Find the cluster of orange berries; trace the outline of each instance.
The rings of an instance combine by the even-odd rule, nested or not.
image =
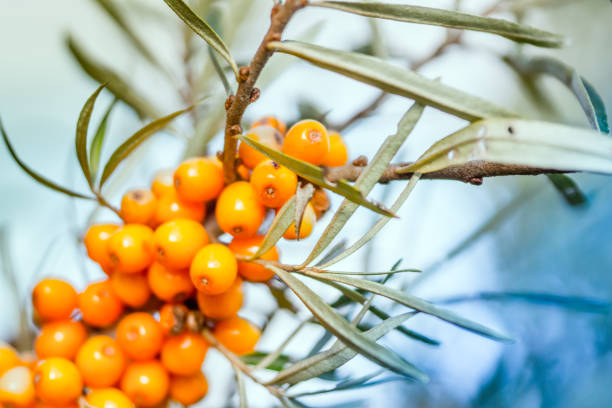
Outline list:
[[[169,398],[186,406],[200,401],[208,391],[207,381],[201,370],[209,345],[199,330],[208,326],[217,341],[240,356],[253,352],[261,331],[253,324],[237,315],[243,304],[243,281],[266,282],[274,275],[261,264],[246,262],[243,257],[256,254],[264,238],[259,231],[268,209],[277,210],[296,193],[298,179],[295,173],[269,160],[263,154],[242,143],[239,150],[241,180],[224,186],[222,164],[215,158],[197,158],[186,160],[171,174],[165,172],[157,175],[150,190],[140,189],[127,192],[122,198],[120,214],[124,224],[99,224],[91,226],[85,234],[84,242],[88,255],[109,276],[105,280],[91,283],[80,294],[67,282],[56,279],[45,279],[38,283],[32,293],[34,320],[42,326],[35,343],[36,358],[24,359],[7,345],[0,345],[0,403],[21,407],[75,407],[80,399],[95,408],[155,407]],[[338,134],[329,134],[321,123],[311,120],[298,122],[285,134],[285,124],[273,118],[266,118],[253,125],[247,135],[269,146],[316,165],[339,166],[347,161],[346,147]],[[229,243],[212,242],[202,223],[212,205],[219,228],[233,238]],[[298,235],[292,225],[285,234],[286,239],[304,238],[311,233],[316,218],[315,209],[309,203]],[[266,260],[279,260],[278,250],[274,246],[260,257]]]

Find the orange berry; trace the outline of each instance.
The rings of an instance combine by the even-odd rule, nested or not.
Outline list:
[[[224,320],[216,323],[213,334],[220,343],[235,354],[242,355],[248,354],[254,351],[255,346],[259,339],[261,333],[259,329],[248,321],[237,316]]]
[[[199,371],[194,374],[186,376],[172,376],[170,380],[170,397],[184,406],[189,406],[194,404],[204,398],[208,391],[208,384],[205,375]]]
[[[97,335],[89,338],[78,351],[75,361],[78,368],[81,373],[85,385],[92,388],[100,388],[113,386],[119,381],[124,371],[126,364],[126,357],[116,340],[108,336],[102,335]]]
[[[185,300],[191,296],[194,291],[194,287],[187,269],[181,270],[171,270],[156,262],[154,262],[149,269],[148,274],[148,282],[152,292],[160,299],[169,302],[180,302]]]
[[[89,227],[84,237],[84,242],[89,258],[98,263],[103,269],[108,270],[112,268],[112,264],[107,249],[108,241],[112,234],[117,231],[120,227],[119,225],[111,224],[97,224]]]
[[[174,170],[168,169],[158,171],[155,175],[151,186],[151,190],[156,197],[158,198],[165,194],[170,193],[174,191],[174,185],[173,176]]]
[[[56,405],[67,404],[73,402],[81,395],[83,386],[82,378],[75,364],[66,359],[58,357],[51,357],[40,362],[36,367],[34,371],[34,386],[37,398],[46,403]]]
[[[138,407],[152,407],[162,402],[167,396],[169,389],[169,378],[168,374],[160,362],[155,360],[150,361],[134,362],[128,365],[121,381],[121,389]]]
[[[255,168],[251,176],[250,182],[256,192],[256,196],[261,204],[273,208],[279,208],[296,193],[298,179],[296,174],[287,168],[278,164],[271,160],[260,162]]]
[[[282,135],[273,127],[265,125],[261,125],[250,129],[246,134],[246,136],[267,146],[276,150],[280,150],[282,142]],[[252,169],[262,161],[268,160],[267,156],[243,142],[241,142],[238,149],[238,155],[244,165],[248,168]]]
[[[213,319],[226,319],[235,315],[240,309],[243,303],[242,279],[240,277],[236,277],[235,281],[227,291],[217,295],[208,295],[198,291],[197,297],[197,301],[200,311],[206,316]]]
[[[157,262],[172,269],[184,269],[189,267],[194,256],[197,251],[209,242],[208,234],[203,226],[199,223],[190,219],[177,219],[163,223],[155,230],[154,237],[154,245]]]
[[[136,189],[128,191],[122,198],[120,213],[121,217],[126,224],[148,224],[152,221],[155,214],[157,199],[155,195],[150,190],[142,189]]]
[[[153,231],[150,227],[139,224],[126,224],[118,230],[109,238],[108,245],[108,252],[113,266],[118,272],[127,273],[137,273],[142,271],[148,267],[152,262],[154,258],[153,245]]]
[[[320,122],[313,120],[302,120],[293,125],[288,131],[285,137],[282,148],[282,152],[300,160],[316,165],[320,165],[330,148],[329,139],[326,128]]]
[[[190,272],[190,276],[193,283],[197,290],[210,295],[220,294],[228,290],[232,285],[237,275],[237,262],[232,252],[224,245],[216,243],[207,245],[198,251],[191,265]]]
[[[86,398],[86,401],[89,406],[97,408],[135,408],[135,404],[122,392],[115,388],[103,388],[99,389],[92,389]]]
[[[345,165],[348,159],[348,151],[346,146],[341,136],[338,132],[329,132],[329,139],[330,147],[329,152],[325,155],[321,164],[330,167],[334,167],[341,166]]]
[[[245,181],[240,181],[228,185],[223,191],[217,201],[215,213],[217,221],[221,230],[236,237],[249,237],[255,235],[262,223],[265,216],[265,207],[259,203],[256,192],[251,184]]]
[[[284,134],[286,131],[286,124],[282,121],[272,116],[268,116],[260,119],[252,124],[250,128],[255,128],[261,126],[270,126],[274,128],[280,132],[278,133]]]
[[[186,318],[189,311],[185,305],[181,304],[173,304],[169,303],[162,306],[159,311],[159,321],[162,332],[166,335],[177,335],[183,331]]]
[[[266,282],[274,276],[274,272],[257,263],[242,261],[238,261],[238,273],[246,280],[254,282]],[[254,255],[259,249],[264,239],[264,235],[257,235],[253,237],[241,239],[234,238],[227,247],[236,255],[250,256]],[[276,246],[274,246],[259,257],[260,259],[274,261],[279,261],[279,254]]]
[[[45,324],[42,329],[35,342],[35,348],[37,356],[42,359],[50,357],[62,357],[71,360],[75,357],[79,349],[88,336],[85,328],[82,323],[65,319],[64,321],[56,321]]]
[[[189,203],[179,198],[175,190],[173,189],[158,197],[158,200],[153,224],[158,225],[171,220],[181,218],[191,219],[200,222],[205,218],[206,212],[206,207],[204,203]]]
[[[0,376],[0,403],[7,403],[22,407],[29,406],[34,403],[35,398],[35,394],[33,382],[33,375],[29,368],[22,366],[17,366],[8,370]]]
[[[249,168],[242,164],[238,165],[238,166],[236,170],[238,174],[242,180],[249,180],[250,176],[250,172],[251,173]]]
[[[77,294],[74,288],[68,283],[62,280],[56,279],[42,279],[34,288],[32,294],[32,300],[34,309],[38,317],[44,321],[68,319],[77,305]]]
[[[0,342],[0,376],[5,372],[10,369],[16,366],[21,365],[22,361],[16,351],[10,345]]]
[[[117,326],[116,334],[117,342],[128,358],[135,360],[149,360],[154,358],[159,352],[162,346],[163,340],[163,335],[162,330],[157,321],[150,314],[142,312],[137,312],[126,315]]]
[[[222,164],[215,158],[209,158],[199,157],[189,159],[184,161],[179,165],[174,173],[174,186],[179,197],[186,202],[191,202],[202,203],[216,198],[220,193],[224,185]]]
[[[123,303],[133,308],[138,308],[143,306],[149,300],[151,292],[148,283],[146,274],[142,273],[134,274],[127,274],[118,272],[111,275],[110,281],[114,292]]]
[[[116,321],[123,312],[123,305],[121,301],[115,293],[109,280],[103,281],[90,284],[78,297],[79,308],[81,312],[83,321],[87,324],[94,327],[107,327]]]
[[[299,235],[299,239],[303,239],[307,237],[311,234],[315,224],[316,220],[316,215],[312,206],[311,203],[308,203],[302,217],[302,221],[300,227]],[[297,239],[295,223],[293,221],[283,236],[284,238],[289,240],[293,240]]]
[[[164,367],[172,374],[185,375],[190,375],[200,371],[202,365],[209,346],[205,339],[199,334],[186,331],[176,336],[169,337],[162,347],[161,354],[161,360]]]

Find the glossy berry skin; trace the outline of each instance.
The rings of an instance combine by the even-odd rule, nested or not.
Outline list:
[[[199,371],[194,374],[186,376],[181,376],[173,375],[170,380],[170,397],[184,406],[193,405],[205,397],[208,391],[208,384],[205,375]]]
[[[184,269],[189,267],[196,252],[209,242],[208,234],[203,226],[199,223],[190,219],[176,219],[168,222],[161,225],[155,230],[154,239],[155,254],[157,262],[171,269]]]
[[[117,326],[116,335],[117,341],[120,347],[129,358],[133,360],[149,360],[155,358],[161,349],[163,341],[163,332],[158,322],[150,314],[142,312],[134,312],[123,317]]]
[[[224,245],[215,243],[203,247],[195,256],[190,269],[190,276],[193,283],[197,290],[205,294],[212,295],[220,294],[228,290],[232,285],[237,275],[237,262],[233,253]]]
[[[300,160],[316,165],[320,165],[330,149],[329,139],[326,128],[320,122],[313,120],[302,120],[293,125],[286,133],[282,148],[282,152]]]
[[[331,167],[335,167],[342,166],[346,164],[348,159],[348,151],[346,146],[340,134],[336,132],[329,132],[329,137],[330,147],[329,152],[325,155],[321,164],[325,166]]]
[[[281,150],[282,139],[282,135],[274,128],[270,126],[262,125],[250,129],[246,134],[246,136],[271,148],[277,150]],[[238,155],[242,162],[247,168],[252,169],[263,161],[268,160],[267,156],[245,143],[241,142],[238,149]]]
[[[108,245],[108,251],[114,270],[123,273],[139,273],[148,267],[152,262],[154,258],[153,245],[153,231],[150,227],[139,224],[127,224],[118,230],[109,238]]]
[[[243,261],[238,261],[238,272],[240,276],[246,280],[253,282],[266,282],[274,276],[274,272],[266,268],[262,265],[255,263]],[[236,255],[250,256],[254,255],[259,249],[264,239],[264,235],[257,235],[253,237],[244,239],[234,238],[227,247]],[[274,261],[279,261],[279,254],[276,246],[274,246],[259,257],[260,259]]]
[[[10,369],[16,366],[21,365],[21,360],[18,355],[14,348],[7,344],[0,342],[0,377],[5,372]]]
[[[75,364],[65,358],[53,357],[41,361],[36,367],[34,371],[34,384],[36,396],[42,401],[49,404],[56,405],[68,404],[73,402],[81,395],[83,386],[82,377]]]
[[[150,190],[142,189],[133,189],[124,194],[121,201],[120,215],[125,224],[149,224],[153,219],[156,210],[157,198]]]
[[[27,407],[33,404],[35,400],[35,393],[33,383],[33,374],[29,368],[22,366],[17,366],[7,370],[0,377],[0,403],[7,404],[8,407],[14,406],[19,407]]]
[[[155,175],[151,186],[151,190],[156,197],[158,198],[168,193],[174,193],[174,182],[173,178],[174,170],[168,169],[158,171]]]
[[[262,223],[265,216],[265,207],[257,200],[257,194],[251,184],[245,181],[240,181],[231,184],[226,187],[221,194],[216,204],[215,213],[217,221],[221,230],[234,236],[243,238],[255,235]]]
[[[159,225],[168,221],[181,218],[191,219],[195,221],[200,222],[206,217],[206,208],[204,203],[192,203],[184,201],[179,197],[174,189],[171,190],[158,197],[156,212],[154,218],[154,225]]]
[[[213,334],[220,343],[228,349],[238,355],[245,355],[253,352],[261,334],[260,330],[250,322],[237,316],[224,320],[216,323]]]
[[[251,175],[250,182],[256,192],[256,196],[261,204],[267,207],[274,208],[281,208],[296,192],[298,180],[297,175],[285,167],[279,165],[271,160],[267,160],[260,163],[256,166]]]
[[[149,300],[151,292],[148,283],[146,274],[142,273],[134,274],[128,274],[116,272],[111,275],[110,281],[114,292],[121,301],[123,303],[133,308],[138,308],[143,306]]]
[[[89,338],[78,351],[75,362],[83,378],[84,384],[91,388],[101,388],[113,386],[119,381],[126,367],[126,357],[116,340],[108,336],[102,335],[97,335]]]
[[[115,388],[102,388],[100,389],[94,389],[90,391],[86,398],[86,401],[89,406],[96,408],[135,408],[135,404],[122,392]]]
[[[121,381],[121,389],[138,407],[152,407],[162,402],[167,396],[169,389],[169,375],[160,362],[155,360],[135,362],[128,365]]]
[[[42,359],[50,357],[62,357],[71,360],[75,357],[79,349],[86,339],[87,333],[85,328],[82,323],[69,320],[51,322],[43,325],[41,332],[36,339],[35,344],[35,350],[38,358]]]
[[[190,202],[201,203],[215,199],[219,195],[222,190],[224,185],[222,164],[215,158],[201,158],[194,158],[183,161],[177,168],[174,174],[174,186],[179,197],[186,202]]]
[[[161,360],[163,365],[170,373],[180,375],[190,375],[199,372],[204,361],[209,345],[199,333],[185,332],[176,336],[169,337],[164,344],[161,353]]]
[[[308,237],[312,232],[314,225],[316,221],[316,215],[312,206],[310,203],[308,203],[302,217],[302,222],[300,226],[299,239],[303,239]],[[292,240],[298,239],[296,232],[295,223],[293,222],[284,234],[283,236],[285,239]]]
[[[68,283],[62,280],[56,279],[42,279],[34,288],[32,294],[32,303],[37,316],[44,321],[64,320],[69,318],[77,305],[77,294],[74,288]]]
[[[114,292],[111,284],[109,280],[103,281],[90,284],[78,297],[78,303],[82,316],[83,321],[90,326],[101,328],[106,327],[112,324],[120,317],[123,312],[124,307],[121,301]]]
[[[231,287],[226,291],[217,295],[208,295],[198,291],[197,297],[197,301],[200,311],[207,317],[214,319],[226,319],[235,315],[240,309],[243,303],[242,279],[237,277]]]
[[[84,237],[84,242],[89,258],[98,263],[105,271],[109,271],[113,266],[107,251],[108,241],[112,234],[118,230],[121,226],[114,224],[95,224],[88,229]]]
[[[156,297],[167,302],[181,302],[187,299],[194,293],[195,289],[189,274],[189,270],[185,269],[181,270],[171,270],[156,262],[154,262],[149,269],[148,274],[148,278],[149,286]]]
[[[282,121],[272,116],[268,116],[260,119],[252,124],[250,128],[255,128],[261,126],[270,126],[276,129],[282,135],[284,135],[286,131],[286,124]]]
[[[185,322],[188,312],[188,310],[186,306],[182,304],[177,304],[167,303],[160,308],[159,313],[159,320],[160,326],[164,335],[168,336],[180,334],[184,329]]]

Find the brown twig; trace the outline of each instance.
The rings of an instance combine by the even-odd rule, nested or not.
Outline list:
[[[236,93],[227,107],[223,159],[224,177],[225,183],[231,183],[236,179],[235,162],[237,143],[236,136],[242,132],[240,125],[243,114],[253,98],[254,85],[263,68],[273,53],[267,46],[268,42],[280,40],[284,29],[295,12],[305,5],[305,0],[287,0],[282,4],[278,3],[272,8],[270,26],[248,67],[240,67],[240,83]]]

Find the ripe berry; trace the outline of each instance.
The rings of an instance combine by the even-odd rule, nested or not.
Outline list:
[[[330,147],[329,152],[325,155],[321,164],[330,167],[334,167],[341,166],[345,165],[348,159],[348,153],[347,148],[340,134],[336,132],[329,132],[329,139]]]
[[[149,269],[148,274],[148,283],[152,291],[158,298],[167,302],[182,302],[191,296],[194,291],[194,286],[187,269],[179,270],[171,270],[156,262],[154,262]]]
[[[311,234],[315,224],[316,220],[316,215],[312,206],[310,203],[308,203],[302,217],[302,221],[300,227],[299,235],[299,239],[303,239],[307,237]],[[294,240],[297,238],[296,231],[295,223],[293,222],[284,234],[283,236],[285,239]]]
[[[210,295],[214,295],[222,293],[228,290],[232,285],[237,275],[237,262],[233,254],[228,248],[221,244],[209,244],[198,251],[192,263],[190,270],[190,277],[197,290]]]
[[[142,273],[134,274],[128,274],[116,272],[111,275],[110,281],[114,292],[123,303],[133,308],[137,308],[141,307],[149,300],[151,292],[148,283],[146,274]]]
[[[216,218],[220,228],[225,232],[237,237],[249,237],[255,235],[262,223],[265,215],[265,207],[259,203],[256,192],[250,183],[245,181],[240,181],[228,185],[223,191],[217,201],[216,208]]]
[[[185,375],[190,375],[200,371],[203,362],[209,345],[199,333],[185,332],[176,336],[169,337],[163,346],[161,353],[161,360],[164,367],[172,374]]]
[[[184,330],[185,321],[187,317],[188,311],[187,307],[182,304],[173,304],[169,303],[162,306],[159,311],[159,321],[162,332],[166,335],[176,335],[180,333]]]
[[[199,371],[194,374],[186,376],[172,376],[170,380],[170,397],[179,403],[184,406],[189,406],[194,404],[204,398],[208,391],[208,384],[205,375]]]
[[[238,264],[238,273],[246,280],[254,282],[266,282],[274,276],[274,272],[266,268],[262,265],[251,262],[239,261]],[[236,255],[250,256],[254,255],[258,250],[264,239],[264,235],[257,235],[253,237],[242,239],[234,238],[227,247]],[[278,261],[279,255],[276,246],[274,246],[259,257],[260,259],[274,261]]]
[[[95,327],[107,327],[116,321],[123,312],[123,304],[114,292],[111,284],[109,280],[102,281],[90,284],[78,297],[78,303],[82,316],[83,321],[89,325]]]
[[[155,231],[154,236],[154,243],[156,258],[158,262],[167,267],[173,269],[184,269],[189,267],[196,252],[209,242],[208,234],[201,224],[190,219],[176,219],[160,225]]]
[[[222,164],[215,158],[201,158],[188,159],[179,165],[174,173],[174,186],[179,197],[186,202],[202,203],[217,198],[224,186]]]
[[[220,343],[235,354],[242,355],[248,354],[254,351],[255,346],[259,339],[261,333],[259,329],[248,321],[237,316],[228,319],[220,321],[216,323],[213,334]]]
[[[90,226],[84,237],[84,243],[86,247],[89,258],[96,262],[106,271],[110,271],[112,267],[112,263],[107,250],[108,241],[112,234],[117,231],[120,227],[114,224],[98,224]]]
[[[157,321],[150,314],[142,312],[138,312],[125,315],[117,326],[116,337],[119,345],[126,355],[128,357],[134,360],[149,360],[154,358],[159,352],[162,346],[163,340],[163,335],[162,330]]]
[[[0,377],[8,370],[12,368],[21,364],[21,361],[17,353],[10,345],[0,342]]]
[[[182,218],[191,219],[200,222],[205,218],[206,212],[206,208],[204,203],[189,203],[179,198],[175,190],[173,189],[158,197],[156,212],[154,218],[154,224],[158,225],[171,220]]]
[[[226,319],[235,315],[240,309],[243,303],[242,279],[240,277],[236,277],[235,281],[227,291],[217,295],[208,295],[198,291],[197,297],[197,301],[200,311],[206,316],[213,319]]]
[[[157,199],[155,195],[150,190],[142,189],[136,189],[128,191],[122,198],[120,213],[121,217],[126,224],[148,224],[152,221],[155,214]]]
[[[272,116],[268,116],[260,119],[252,124],[250,128],[255,128],[261,126],[270,126],[276,129],[283,136],[286,131],[286,124],[282,121]]]
[[[269,207],[274,208],[281,208],[296,192],[298,179],[295,173],[283,166],[281,166],[271,160],[267,160],[258,164],[253,171],[251,177],[250,182],[256,192],[256,196],[262,205]]]
[[[101,388],[91,390],[87,396],[86,401],[89,406],[96,408],[135,408],[135,404],[122,392],[115,388]]]
[[[170,192],[174,192],[174,186],[173,175],[174,171],[170,169],[165,169],[157,172],[152,183],[151,190],[156,197],[158,198]]]
[[[138,407],[152,407],[162,402],[167,396],[169,389],[169,377],[167,372],[159,361],[152,360],[150,361],[134,362],[128,365],[121,381],[121,389]]]
[[[87,333],[85,328],[82,323],[69,320],[51,322],[43,325],[41,332],[36,339],[35,344],[35,350],[38,358],[61,357],[71,360],[76,356],[77,352],[86,339]]]
[[[246,136],[267,146],[276,150],[281,150],[282,136],[274,127],[263,125],[265,126],[258,126],[251,129],[247,132]],[[238,155],[242,162],[247,168],[252,169],[262,161],[268,160],[267,156],[243,142],[241,142],[238,149]]]
[[[18,407],[23,407],[30,406],[35,401],[35,393],[33,383],[33,375],[29,368],[22,366],[16,366],[6,371],[4,374],[0,375],[0,403],[8,403],[8,406],[14,405]]]
[[[293,125],[288,131],[284,140],[282,149],[283,153],[287,154],[293,157],[315,165],[320,165],[330,149],[329,139],[326,128],[320,123],[314,120],[302,120]]]
[[[108,252],[113,266],[118,272],[127,273],[137,273],[142,271],[148,267],[152,262],[154,258],[153,247],[153,230],[147,226],[139,224],[129,224],[122,227],[118,230],[109,238],[108,245]]]
[[[33,288],[32,297],[33,306],[38,317],[44,321],[49,321],[67,319],[70,317],[77,304],[77,294],[74,288],[68,283],[62,280],[56,279],[43,279]]]
[[[120,348],[116,340],[108,336],[102,335],[97,335],[89,338],[78,351],[75,361],[78,368],[82,375],[85,385],[92,388],[100,388],[112,386],[118,382],[125,369],[126,363],[126,358],[124,353]]]
[[[242,164],[240,164],[236,169],[236,171],[240,177],[241,180],[249,180],[251,172],[249,168]]]
[[[66,359],[58,357],[51,357],[40,362],[36,367],[34,371],[34,386],[37,398],[46,403],[56,405],[67,404],[73,402],[81,395],[83,386],[82,378],[75,364]]]

